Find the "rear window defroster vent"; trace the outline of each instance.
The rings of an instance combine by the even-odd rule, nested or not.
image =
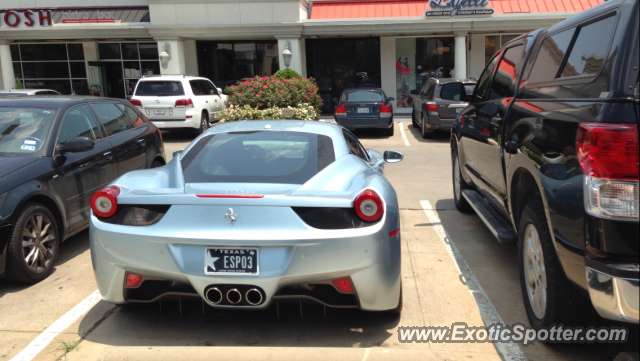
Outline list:
[[[305,223],[312,227],[320,229],[343,229],[360,228],[374,225],[380,221],[372,222],[366,222],[360,219],[353,208],[311,207],[291,207]]]
[[[170,207],[170,205],[134,205],[120,204],[116,213],[112,217],[100,219],[103,222],[120,225],[133,226],[149,226],[159,222],[166,213]]]

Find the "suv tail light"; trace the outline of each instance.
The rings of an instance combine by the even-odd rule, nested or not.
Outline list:
[[[638,127],[634,124],[615,124],[582,122],[579,126],[576,139],[577,154],[585,176],[584,197],[584,203],[586,212],[596,217],[620,220],[630,220],[639,216],[639,196],[638,192],[639,184],[639,172]]]
[[[372,190],[368,189],[361,193],[355,198],[354,205],[355,210],[357,215],[363,220],[367,222],[372,222],[376,221],[380,219],[383,213],[383,206],[382,201],[379,195]]]
[[[110,186],[97,191],[92,197],[90,203],[92,209],[95,215],[99,217],[106,218],[113,216],[117,210],[117,197],[120,193],[120,188],[117,186]]]
[[[180,99],[176,100],[175,105],[176,108],[183,107],[195,108],[194,107],[193,101],[189,98],[187,99]]]
[[[437,107],[436,103],[432,102],[428,102],[427,104],[426,102],[426,107],[428,112],[437,112]]]
[[[130,103],[133,105],[137,107],[143,107],[143,106],[140,100],[136,99],[132,99],[131,98]]]
[[[335,115],[346,115],[346,107],[343,103],[343,105],[338,106],[335,111]]]
[[[392,112],[392,108],[383,104],[382,103],[380,111],[380,115],[383,115],[390,116]]]

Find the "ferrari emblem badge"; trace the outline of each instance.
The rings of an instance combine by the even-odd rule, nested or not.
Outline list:
[[[237,219],[237,214],[234,214],[234,210],[231,208],[230,207],[225,215],[225,218],[229,221],[232,226]]]

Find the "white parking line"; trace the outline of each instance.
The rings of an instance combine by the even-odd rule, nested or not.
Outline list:
[[[471,270],[461,254],[444,228],[438,215],[433,209],[429,201],[423,199],[420,203],[434,229],[439,236],[449,255],[455,263],[463,278],[465,283],[476,302],[483,320],[486,326],[497,323],[504,325],[504,322],[491,302],[488,296]],[[527,360],[523,352],[517,344],[511,343],[494,343],[495,347],[505,361],[514,361]]]
[[[88,311],[102,299],[98,290],[97,290],[60,318],[53,324],[44,331],[25,348],[21,352],[11,359],[11,361],[27,361],[31,360],[40,352],[57,336],[70,326]]]
[[[410,146],[409,142],[406,136],[403,125],[405,123],[397,123],[400,129],[402,137],[406,146]]]

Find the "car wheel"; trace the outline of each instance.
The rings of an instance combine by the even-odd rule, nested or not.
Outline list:
[[[466,198],[464,198],[462,194],[462,190],[469,187],[462,176],[461,169],[457,148],[454,148],[452,151],[453,165],[452,163],[452,176],[454,192],[454,202],[456,207],[460,212],[467,213],[472,210]]]
[[[41,204],[37,203],[27,203],[17,212],[18,216],[10,237],[7,253],[7,261],[6,276],[8,280],[24,283],[36,283],[48,277],[52,272],[59,248],[59,234],[57,222],[51,211]]]
[[[161,163],[158,159],[154,160],[151,164],[150,168],[157,168],[163,166],[162,161]]]
[[[519,242],[518,246],[521,289],[526,312],[531,325],[536,329],[570,321],[573,314],[582,313],[584,301],[578,298],[568,281],[557,257],[548,226],[543,204],[539,201],[533,201],[526,205],[522,214],[519,227]]]
[[[421,132],[423,139],[428,139],[432,137],[432,133],[425,129],[425,124],[426,124],[423,113],[421,116]]]
[[[395,125],[396,124],[392,123],[392,127],[385,130],[385,134],[389,136],[393,136],[395,131]]]
[[[209,127],[209,118],[207,113],[205,112],[203,112],[201,116],[201,121],[200,126],[196,131],[197,134],[199,135],[205,132]]]
[[[416,121],[415,110],[413,110],[412,113],[412,124],[414,128],[418,128],[417,122]]]

